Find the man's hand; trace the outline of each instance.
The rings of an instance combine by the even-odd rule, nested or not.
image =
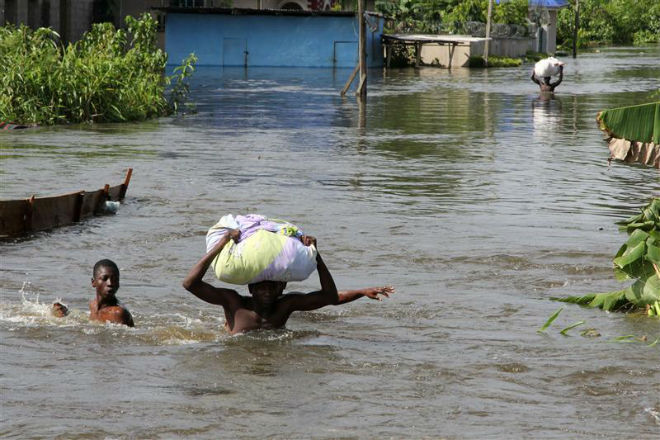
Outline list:
[[[231,239],[236,243],[238,243],[239,242],[241,233],[239,229],[229,229],[227,232],[228,235],[230,239]]]
[[[314,245],[314,247],[317,247],[317,241],[315,237],[313,236],[307,235],[303,235],[300,237],[300,241],[304,244],[302,245],[309,246]]]
[[[352,290],[338,291],[339,300],[338,304],[344,304],[355,300],[365,296],[375,300],[382,301],[383,297],[388,297],[396,291],[393,286],[383,286],[381,287],[372,287]]]
[[[395,290],[393,286],[385,286],[381,287],[373,287],[364,289],[363,295],[375,300],[382,301],[382,297],[378,295],[381,295],[388,298],[390,295],[395,293]]]

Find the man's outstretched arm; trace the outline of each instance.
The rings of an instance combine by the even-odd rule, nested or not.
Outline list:
[[[348,303],[365,296],[382,302],[382,297],[388,297],[396,291],[393,286],[383,286],[381,287],[373,287],[361,289],[341,291],[338,292],[339,301],[338,301],[337,305]]]
[[[183,282],[183,287],[190,292],[202,300],[212,304],[221,305],[224,307],[228,307],[232,299],[238,300],[240,297],[236,291],[232,289],[222,288],[215,287],[203,281],[203,278],[213,260],[222,250],[227,243],[233,239],[236,243],[240,236],[240,230],[231,230],[225,233],[217,245],[196,263],[189,272]]]

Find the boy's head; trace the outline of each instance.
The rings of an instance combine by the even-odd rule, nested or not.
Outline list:
[[[258,300],[265,302],[271,302],[275,300],[282,295],[285,288],[286,288],[287,282],[269,281],[261,281],[263,282],[253,283],[248,285],[248,289],[252,296]]]
[[[93,270],[92,285],[96,290],[97,294],[104,298],[109,297],[113,297],[119,287],[119,268],[112,260],[104,259],[97,262],[94,266]]]

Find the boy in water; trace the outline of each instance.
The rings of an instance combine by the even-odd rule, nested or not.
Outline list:
[[[119,287],[119,270],[116,264],[112,260],[104,259],[97,262],[94,266],[93,270],[92,285],[96,290],[96,295],[94,299],[90,300],[89,306],[90,312],[89,320],[122,324],[133,327],[134,323],[131,315],[127,309],[121,305],[115,295]]]
[[[202,280],[210,264],[230,240],[239,241],[241,231],[233,229],[227,232],[221,239],[191,270],[183,282],[183,287],[199,298],[209,303],[223,306],[226,320],[225,326],[232,335],[258,329],[270,329],[283,328],[292,312],[314,310],[329,305],[337,305],[353,301],[364,296],[381,301],[380,295],[387,297],[395,291],[392,287],[378,287],[338,292],[333,279],[318,252],[317,255],[317,268],[321,286],[321,290],[306,294],[283,294],[286,282],[265,281],[248,285],[252,297],[242,296],[232,289],[215,287]],[[305,246],[316,245],[316,238],[304,235],[301,240]]]

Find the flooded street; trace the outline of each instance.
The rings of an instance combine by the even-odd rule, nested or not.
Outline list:
[[[408,69],[370,72],[367,109],[361,113],[352,95],[344,100],[338,94],[351,71],[324,69],[198,69],[192,87],[197,114],[140,123],[41,128],[0,134],[0,199],[50,195],[120,183],[128,166],[135,171],[119,213],[23,239],[0,243],[0,437],[8,439],[336,438],[559,439],[657,439],[660,435],[660,345],[615,342],[621,336],[660,338],[660,319],[606,312],[551,301],[551,297],[617,290],[627,285],[614,280],[611,260],[626,238],[614,222],[632,215],[653,196],[660,196],[660,173],[652,168],[606,161],[610,153],[594,118],[601,109],[649,102],[660,85],[660,47],[607,49],[566,59],[565,78],[553,100],[543,100],[529,77],[531,66],[483,70]],[[226,213],[257,213],[290,220],[318,238],[319,248],[340,289],[392,284],[398,293],[381,303],[364,299],[345,305],[292,315],[285,330],[228,336],[221,307],[204,303],[180,287],[186,273],[204,253],[206,230]],[[135,329],[88,322],[92,265],[103,257],[116,261],[122,272],[118,296],[134,315]],[[50,318],[47,306],[60,298],[73,312],[67,319]],[[306,282],[290,283],[288,290],[311,291],[319,287],[315,273]],[[554,311],[563,306],[563,312],[544,334],[536,333]],[[578,321],[586,322],[564,336],[558,331]],[[579,333],[594,328],[591,338]],[[220,285],[209,273],[205,280]]]

